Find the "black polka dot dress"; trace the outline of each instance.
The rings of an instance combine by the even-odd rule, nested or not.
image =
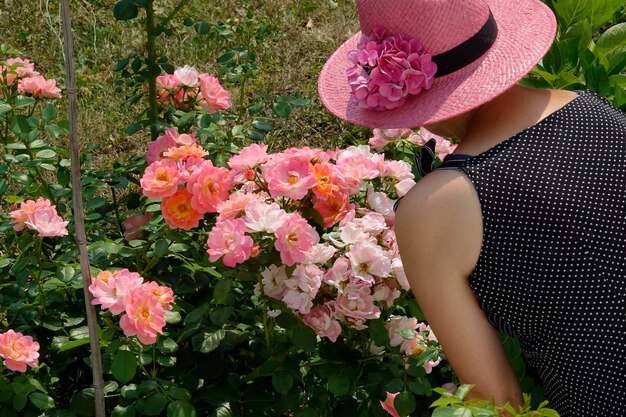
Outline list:
[[[526,362],[538,371],[550,406],[564,417],[626,417],[626,116],[595,93],[588,91],[538,123],[477,156],[453,155],[444,164],[462,169],[472,181],[479,197],[483,218],[483,241],[479,259],[470,280],[471,287],[491,322],[500,330],[520,339]]]

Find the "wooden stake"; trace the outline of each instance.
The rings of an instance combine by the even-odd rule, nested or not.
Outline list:
[[[68,99],[71,171],[74,218],[77,245],[79,252],[85,304],[89,333],[91,353],[91,361],[93,377],[93,387],[95,391],[95,417],[105,417],[104,385],[102,369],[101,353],[97,328],[97,318],[95,308],[91,303],[92,297],[88,289],[91,282],[90,267],[86,243],[86,236],[82,198],[80,164],[80,146],[78,136],[78,123],[77,92],[75,75],[72,28],[69,0],[61,0],[61,10],[63,30],[66,71],[66,79]]]

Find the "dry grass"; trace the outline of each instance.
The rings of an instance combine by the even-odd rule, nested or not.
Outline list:
[[[173,35],[159,37],[159,47],[174,65],[190,64],[203,71],[217,72],[216,58],[220,52],[208,38],[199,36],[192,27],[182,25],[183,17],[190,16],[197,20],[242,22],[247,9],[252,10],[257,22],[275,25],[278,36],[264,47],[258,47],[260,66],[257,77],[249,87],[249,97],[295,94],[312,100],[312,106],[297,109],[289,119],[276,122],[270,138],[275,148],[306,144],[315,146],[330,147],[367,137],[368,131],[344,124],[326,112],[320,105],[316,91],[317,75],[326,59],[338,45],[358,29],[358,24],[354,2],[350,0],[243,0],[223,0],[219,2],[191,0],[173,24]],[[124,94],[115,93],[115,76],[112,66],[129,52],[143,50],[144,34],[137,21],[117,22],[111,14],[115,0],[71,0],[76,51],[81,133],[83,142],[97,145],[101,148],[95,155],[98,165],[105,166],[115,159],[140,154],[149,138],[140,134],[127,139],[124,129],[139,113],[139,108],[130,109],[124,103]],[[0,0],[0,42],[22,51],[24,56],[34,61],[43,74],[57,79],[63,85],[64,71],[59,10],[57,0]],[[177,0],[156,0],[156,13],[163,16],[177,4]]]

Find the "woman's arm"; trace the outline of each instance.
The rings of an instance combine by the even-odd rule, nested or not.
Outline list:
[[[436,171],[421,180],[404,198],[397,211],[395,229],[405,270],[413,291],[430,325],[442,346],[447,357],[462,383],[470,383],[476,385],[470,395],[500,404],[507,402],[514,406],[521,405],[522,399],[518,379],[509,363],[501,343],[498,333],[488,321],[469,286],[468,279],[477,261],[482,241],[482,219],[479,200],[471,183],[465,175],[456,171]]]

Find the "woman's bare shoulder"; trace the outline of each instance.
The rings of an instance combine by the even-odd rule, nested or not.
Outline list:
[[[399,240],[410,246],[416,245],[414,249],[407,248],[421,258],[420,262],[424,267],[428,263],[438,264],[445,259],[448,266],[467,277],[473,270],[479,255],[482,243],[482,214],[477,194],[470,180],[462,171],[434,171],[419,181],[403,199],[396,214],[396,233],[402,235]]]

